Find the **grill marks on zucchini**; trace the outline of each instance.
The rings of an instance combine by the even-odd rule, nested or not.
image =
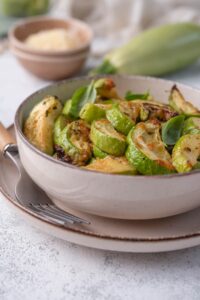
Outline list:
[[[43,152],[52,156],[53,152],[53,133],[54,123],[57,118],[61,112],[62,108],[62,105],[58,98],[54,96],[48,96],[44,99],[33,108],[30,114],[25,123],[23,131],[28,140],[36,147]]]
[[[135,123],[139,116],[140,112],[140,106],[137,104],[129,102],[123,101],[117,105],[114,105],[111,109],[107,110],[106,115],[107,118],[111,123],[116,130],[121,133],[127,135]]]
[[[131,132],[128,138],[129,145],[126,154],[126,156],[130,163],[132,163],[141,174],[147,175],[166,174],[171,173],[175,171],[171,161],[171,157],[165,148],[165,147],[161,140],[160,133],[160,124],[157,120],[152,120],[145,123],[142,122],[137,124],[135,128]]]
[[[194,167],[198,164],[198,160],[200,157],[200,134],[188,134],[183,136],[182,136],[176,144],[173,150],[172,156],[173,164],[177,170],[177,171],[181,173],[184,172],[188,172],[196,168]]]
[[[56,150],[59,154],[59,158],[65,161],[75,165],[82,166],[86,164],[88,162],[92,155],[92,146],[89,137],[90,130],[87,124],[82,120],[77,120],[72,122],[65,127],[61,133],[59,140],[56,146]]]
[[[148,119],[157,119],[164,122],[177,115],[179,114],[169,107],[169,105],[160,104],[156,102],[150,101],[140,101],[141,109],[140,113],[141,119],[142,121],[146,121]]]
[[[182,113],[187,114],[200,114],[200,111],[189,102],[185,100],[184,96],[182,94],[176,85],[174,85],[171,90],[171,92],[169,98],[169,103],[172,108],[179,113],[182,114]]]

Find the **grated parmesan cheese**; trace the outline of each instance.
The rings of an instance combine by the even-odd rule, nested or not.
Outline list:
[[[47,51],[61,51],[70,50],[76,48],[80,45],[81,41],[76,32],[72,31],[73,30],[57,29],[53,29],[49,30],[44,30],[37,33],[31,35],[25,40],[25,44],[31,48],[36,50]]]

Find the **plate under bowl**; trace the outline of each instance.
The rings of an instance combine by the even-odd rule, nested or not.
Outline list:
[[[92,221],[90,225],[78,226],[74,225],[70,226],[58,226],[48,221],[42,220],[40,215],[32,212],[15,201],[14,192],[15,184],[19,176],[15,166],[9,160],[3,159],[0,154],[0,195],[7,203],[14,210],[25,219],[25,222],[29,223],[43,231],[70,242],[89,247],[107,250],[129,252],[156,252],[176,250],[191,247],[200,244],[200,208],[196,209],[187,213],[172,217],[154,220],[132,221],[103,218],[77,211],[73,211],[68,208],[66,204],[59,202],[63,209],[76,215]]]

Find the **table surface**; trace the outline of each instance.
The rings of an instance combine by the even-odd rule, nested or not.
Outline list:
[[[152,254],[126,254],[103,251],[86,248],[63,241],[43,233],[27,224],[17,215],[0,199],[0,300],[7,300],[59,300],[84,299],[88,300],[105,299],[113,300],[126,299],[140,299],[169,300],[200,299],[200,247],[168,253]],[[15,110],[21,101],[27,96],[47,83],[29,75],[19,66],[11,54],[7,52],[0,56],[0,120],[7,126],[12,123]],[[186,70],[167,77],[200,88],[200,63]]]

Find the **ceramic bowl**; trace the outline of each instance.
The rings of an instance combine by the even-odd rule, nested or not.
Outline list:
[[[85,170],[57,160],[43,153],[30,144],[23,134],[22,130],[24,122],[33,106],[47,95],[56,95],[63,101],[70,97],[74,90],[83,85],[88,84],[92,79],[88,77],[82,77],[57,83],[47,87],[31,95],[21,104],[16,113],[15,122],[15,127],[20,156],[25,169],[34,181],[48,194],[50,198],[58,203],[64,203],[69,207],[89,213],[106,217],[124,219],[148,219],[165,217],[182,213],[195,208],[200,205],[200,171],[195,171],[190,173],[156,176],[127,176],[106,174]],[[111,76],[116,83],[118,91],[123,96],[128,89],[140,93],[150,89],[152,95],[158,100],[164,103],[167,103],[170,90],[174,82],[153,78],[132,76]],[[178,83],[178,86],[186,98],[190,100],[195,106],[200,107],[200,91]]]
[[[84,23],[75,19],[64,20],[48,17],[35,17],[19,23],[9,32],[9,42],[11,51],[15,56],[24,68],[38,77],[48,80],[60,80],[71,76],[81,70],[90,52],[90,47],[92,39],[92,30]],[[81,42],[80,46],[72,50],[60,51],[41,51],[30,48],[24,42],[29,35],[40,31],[55,28],[62,28],[66,29],[70,28],[74,30],[78,35]]]
[[[12,52],[23,67],[28,71],[38,77],[47,80],[59,80],[67,78],[79,72],[83,67],[89,55],[89,51],[87,50],[81,52],[76,54],[76,55],[53,57],[31,54],[23,52],[14,47],[10,47]]]

